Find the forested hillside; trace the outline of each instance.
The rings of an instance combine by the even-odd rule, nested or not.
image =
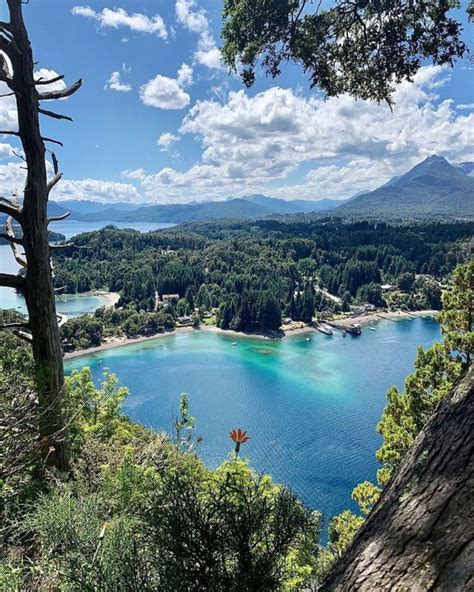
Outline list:
[[[158,299],[164,294],[176,294],[179,314],[190,314],[196,306],[205,310],[218,309],[217,322],[220,327],[241,330],[275,330],[280,326],[282,314],[309,323],[315,311],[332,310],[337,302],[314,289],[315,284],[340,298],[340,306],[346,311],[351,303],[367,303],[387,307],[387,294],[382,293],[381,285],[388,283],[399,286],[402,294],[391,299],[392,305],[407,309],[440,308],[440,279],[450,273],[456,264],[467,259],[473,224],[442,224],[390,226],[383,223],[299,222],[260,221],[251,225],[240,223],[211,223],[143,234],[132,230],[105,229],[76,237],[75,241],[82,249],[64,249],[55,269],[55,284],[71,293],[101,288],[121,293],[120,306],[129,306],[138,311],[155,311]]]

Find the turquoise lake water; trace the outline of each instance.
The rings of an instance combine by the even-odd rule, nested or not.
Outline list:
[[[237,427],[248,430],[251,440],[243,448],[243,453],[257,470],[270,473],[276,481],[289,486],[309,505],[323,511],[326,518],[348,507],[354,507],[350,497],[353,487],[362,480],[374,478],[378,467],[374,454],[381,441],[375,429],[385,403],[385,392],[392,385],[402,386],[405,376],[412,371],[418,345],[428,346],[440,336],[438,323],[429,317],[394,322],[382,321],[374,325],[375,332],[365,328],[361,337],[343,336],[337,332],[331,337],[316,333],[290,337],[276,341],[226,336],[202,331],[173,335],[151,341],[101,352],[66,362],[66,371],[86,366],[90,366],[95,380],[99,379],[104,368],[109,368],[131,392],[124,409],[133,419],[158,430],[170,431],[177,412],[180,392],[187,392],[190,397],[191,412],[197,419],[196,432],[204,438],[199,451],[201,457],[211,466],[219,465],[233,447],[228,432]]]

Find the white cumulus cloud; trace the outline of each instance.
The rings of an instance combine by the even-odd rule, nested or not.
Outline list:
[[[134,184],[94,179],[88,179],[76,180],[63,178],[54,188],[51,195],[53,200],[58,201],[69,199],[82,199],[95,200],[104,202],[123,201],[129,201],[140,202],[142,199]],[[4,164],[0,164],[0,179],[2,179],[2,194],[7,196],[16,193],[21,196],[25,181],[25,171],[20,162],[9,162]]]
[[[177,0],[175,7],[177,20],[181,25],[189,31],[199,35],[198,45],[194,55],[194,60],[198,63],[210,69],[222,69],[221,53],[212,34],[209,21],[206,14],[206,11],[197,5],[196,0]]]
[[[128,28],[133,31],[150,34],[154,34],[165,40],[168,38],[168,32],[166,26],[162,17],[158,14],[151,17],[141,13],[129,13],[122,8],[113,8],[115,9],[105,8],[99,12],[88,6],[74,6],[71,13],[76,16],[80,16],[94,20],[103,28],[113,28],[117,29],[123,27]]]
[[[4,82],[0,82],[0,130],[16,131],[18,128],[16,102],[15,97],[11,95],[11,91]],[[52,69],[42,68],[34,72],[34,79],[44,81],[51,80],[58,77],[58,73]],[[66,83],[62,79],[50,84],[45,84],[38,87],[42,92],[56,90],[61,90],[66,87]]]
[[[158,75],[141,86],[139,94],[141,100],[145,105],[161,109],[169,110],[184,109],[190,102],[190,96],[181,87],[177,80],[162,75]]]
[[[177,79],[178,83],[182,86],[188,86],[193,84],[193,68],[187,64],[183,63],[179,69],[177,73]]]
[[[393,112],[385,105],[354,99],[346,95],[335,98],[304,97],[289,89],[274,87],[250,97],[245,91],[231,92],[225,101],[211,100],[198,101],[184,118],[180,130],[180,134],[190,134],[203,146],[200,160],[187,170],[178,170],[168,167],[140,179],[147,196],[162,200],[219,198],[256,191],[287,198],[317,199],[326,197],[344,198],[361,191],[374,189],[393,176],[404,172],[421,160],[435,153],[442,155],[452,162],[474,160],[474,113],[457,113],[451,100],[441,100],[436,94],[438,88],[447,81],[449,71],[437,66],[421,68],[413,83],[404,82],[398,85],[394,97],[396,102]],[[309,172],[303,178],[300,167],[304,162]],[[288,175],[301,175],[297,185]]]
[[[6,143],[0,143],[0,159],[7,158],[14,156],[13,152],[13,148],[10,144]]]
[[[110,76],[106,83],[105,88],[108,89],[113,90],[117,92],[121,92],[126,93],[131,91],[132,87],[130,84],[122,82],[121,75],[119,71],[113,71]]]
[[[156,143],[160,146],[161,146],[163,151],[168,150],[173,143],[177,141],[179,137],[169,132],[166,132],[162,134],[161,135]]]

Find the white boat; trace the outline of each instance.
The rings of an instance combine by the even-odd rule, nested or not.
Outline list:
[[[373,327],[369,327],[369,330],[374,331],[375,331],[377,330]]]
[[[317,324],[316,329],[322,333],[328,335],[333,335],[333,333],[332,328],[328,325],[323,323],[321,324]]]

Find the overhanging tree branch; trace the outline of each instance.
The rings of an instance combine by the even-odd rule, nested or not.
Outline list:
[[[2,273],[0,273],[0,286],[5,287],[13,288],[21,291],[25,291],[25,279],[22,277],[17,275]]]
[[[22,239],[14,236],[11,236],[7,233],[0,233],[0,239],[5,240],[11,243],[16,243],[14,244],[22,245],[23,243]]]
[[[55,119],[73,121],[73,120],[70,116],[59,114],[55,112],[39,108],[39,113],[50,117]]]
[[[69,97],[73,94],[81,87],[82,83],[82,79],[79,79],[74,83],[64,89],[51,91],[47,91],[39,94],[38,96],[39,100],[51,100],[65,98]]]
[[[64,75],[58,75],[58,76],[48,80],[41,78],[37,80],[36,79],[34,85],[48,85],[59,81],[64,79]]]
[[[31,344],[33,342],[33,338],[31,334],[25,332],[18,329],[17,330],[13,330],[13,333],[18,337]]]
[[[0,213],[2,213],[13,218],[21,224],[21,216],[22,212],[21,208],[12,201],[7,199],[3,197],[0,197]]]
[[[41,137],[41,140],[44,142],[49,142],[54,143],[63,147],[64,145],[61,141],[47,137]]]

